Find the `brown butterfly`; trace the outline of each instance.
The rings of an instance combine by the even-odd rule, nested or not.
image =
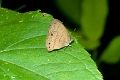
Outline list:
[[[48,51],[53,51],[53,50],[62,48],[69,45],[73,40],[70,36],[67,30],[63,24],[62,23],[62,22],[57,19],[53,19],[51,23],[49,28],[48,33],[46,40],[46,47]]]

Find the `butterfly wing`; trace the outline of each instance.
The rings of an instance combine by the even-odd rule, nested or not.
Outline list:
[[[56,19],[54,19],[51,23],[50,27],[49,28],[48,35],[46,39],[46,46],[48,51],[53,51],[51,50],[59,49],[65,46],[68,46],[69,44],[70,43],[74,40],[72,39],[71,39],[69,34],[65,27],[61,22],[62,21],[60,21]]]

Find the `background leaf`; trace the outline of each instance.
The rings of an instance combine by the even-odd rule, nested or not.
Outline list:
[[[117,63],[120,61],[120,36],[115,36],[117,37],[113,38],[108,46],[104,51],[101,56],[100,61],[101,61],[112,64]]]
[[[60,9],[64,16],[71,20],[72,21],[76,24],[80,25],[79,21],[80,21],[81,7],[81,2],[83,1],[79,0],[73,0],[75,1],[71,0],[54,0],[56,4],[56,6]],[[69,1],[69,5],[68,3]],[[67,5],[66,6],[66,4],[67,4]]]
[[[41,80],[39,79],[46,80],[74,80],[72,79],[80,80],[78,79],[87,80],[102,80],[102,76],[100,72],[97,69],[96,65],[92,59],[91,60],[90,56],[79,43],[75,40],[71,45],[71,47],[69,46],[65,48],[51,52],[46,51],[45,42],[48,30],[50,23],[53,18],[51,15],[39,12],[40,11],[33,11],[24,13],[20,13],[2,8],[0,8],[0,78],[3,80],[8,80],[15,79],[22,80],[27,78],[29,80]]]
[[[78,26],[80,30],[77,30],[74,32],[76,36],[80,36],[82,37],[78,38],[79,43],[81,43],[86,49],[90,50],[94,50],[100,46],[100,42],[99,40],[103,34],[106,20],[106,17],[108,13],[108,9],[107,0],[102,0],[98,1],[94,0],[73,0],[75,1],[71,0],[54,0],[56,3],[56,7],[57,5],[59,9],[60,9],[64,16],[71,20],[73,23],[77,24],[77,28]]]

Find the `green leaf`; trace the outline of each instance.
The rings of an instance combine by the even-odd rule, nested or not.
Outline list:
[[[89,0],[84,0],[82,4],[82,9],[81,14],[82,14],[80,19],[82,31],[82,36],[85,37],[83,36],[87,37],[84,39],[84,37],[82,43],[87,49],[91,49],[92,50],[97,48],[100,44],[99,40],[103,34],[106,20],[107,12],[108,14],[108,9],[107,0],[91,0],[87,1]],[[85,44],[88,43],[87,45]],[[89,45],[90,44],[92,45]]]
[[[91,0],[87,1],[89,0],[84,0],[82,6],[81,25],[83,30],[86,37],[92,40],[99,40],[101,37],[104,31],[105,21],[106,23],[106,18],[108,11],[107,4],[107,0],[96,0],[98,1],[94,0]]]
[[[50,23],[53,18],[51,15],[39,12],[40,11],[32,11],[24,13],[20,13],[2,8],[0,10],[0,80],[9,80],[13,79],[18,80],[64,80],[74,80],[72,79],[81,80],[102,80],[102,76],[100,72],[98,71],[95,63],[90,57],[90,56],[78,42],[74,38],[74,42],[69,46],[65,48],[58,50],[50,52],[49,53],[46,49],[45,43],[48,30]]]
[[[107,47],[102,54],[100,60],[104,62],[112,64],[117,63],[120,61],[120,36],[115,36],[117,37],[113,38]]]

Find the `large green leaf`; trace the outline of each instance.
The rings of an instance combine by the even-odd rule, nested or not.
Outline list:
[[[24,13],[20,13],[2,8],[0,8],[0,80],[14,80],[12,79],[19,80],[50,80],[77,80],[102,80],[102,76],[99,71],[98,71],[95,63],[90,57],[90,56],[84,49],[81,45],[77,43],[76,39],[74,39],[74,42],[69,46],[65,48],[58,50],[50,52],[47,51],[45,45],[46,38],[48,30],[50,23],[53,18],[51,15],[39,12],[40,11],[33,11]]]

